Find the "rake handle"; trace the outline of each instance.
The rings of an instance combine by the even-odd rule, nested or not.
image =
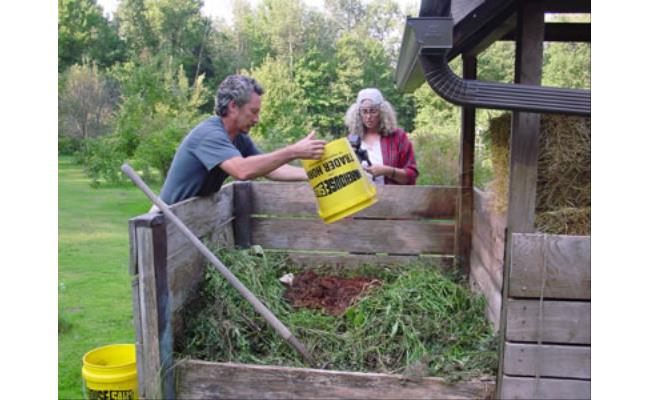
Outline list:
[[[185,236],[213,265],[218,271],[254,308],[272,327],[277,333],[291,345],[294,349],[298,351],[311,366],[316,366],[315,361],[305,347],[273,313],[251,292],[241,283],[238,279],[187,227],[169,208],[159,197],[155,195],[130,165],[126,163],[122,165],[121,170],[130,178],[163,213],[167,219],[177,226]]]

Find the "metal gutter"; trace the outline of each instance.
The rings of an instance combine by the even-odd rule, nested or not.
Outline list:
[[[499,109],[543,113],[553,113],[589,116],[591,108],[591,90],[572,89],[516,84],[508,84],[475,80],[464,80],[456,75],[450,68],[447,61],[447,55],[452,46],[453,19],[449,17],[438,17],[422,16],[422,11],[427,9],[421,6],[421,18],[407,18],[396,74],[396,82],[399,90],[414,91],[422,82],[424,77],[434,91],[447,101],[460,106],[470,106],[480,108]]]

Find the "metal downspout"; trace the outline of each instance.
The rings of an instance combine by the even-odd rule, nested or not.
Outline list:
[[[425,78],[433,90],[444,99],[456,105],[483,108],[545,113],[571,114],[575,115],[590,116],[591,112],[591,90],[586,90],[491,82],[475,80],[465,80],[457,76],[449,66],[446,57],[448,50],[422,48],[419,57]],[[426,20],[430,26],[429,31],[453,30],[453,23],[443,23],[452,19],[448,15],[449,8],[441,7],[437,3],[446,3],[422,0],[420,11],[420,17],[433,17],[442,9],[444,17]],[[419,42],[424,41],[426,32],[422,30],[414,30]],[[446,32],[448,36],[452,32]]]

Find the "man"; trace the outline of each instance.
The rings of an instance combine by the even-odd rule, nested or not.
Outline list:
[[[303,139],[291,145],[266,154],[259,151],[248,135],[249,130],[258,122],[261,105],[261,96],[264,92],[262,86],[252,78],[239,75],[230,75],[219,86],[215,100],[215,115],[200,123],[184,138],[175,155],[172,164],[162,188],[160,197],[165,203],[170,205],[194,196],[205,196],[217,192],[228,175],[238,180],[248,180],[263,176],[272,180],[285,181],[308,180],[304,169],[285,164],[296,159],[319,159],[324,151],[325,141],[314,139],[315,131],[311,132]]]

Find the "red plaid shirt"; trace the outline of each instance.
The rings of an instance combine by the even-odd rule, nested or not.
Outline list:
[[[407,185],[415,185],[416,179],[419,174],[417,169],[413,147],[411,142],[408,138],[407,134],[401,127],[394,130],[392,135],[381,137],[381,146],[383,161],[384,165],[391,166],[397,168],[404,169],[408,175]],[[401,184],[385,175],[384,180],[385,184]]]

